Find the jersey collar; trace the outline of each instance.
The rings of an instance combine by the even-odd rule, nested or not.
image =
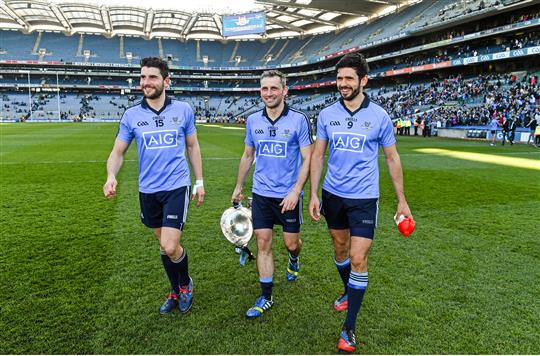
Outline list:
[[[166,97],[165,100],[163,107],[159,110],[157,111],[153,109],[153,108],[149,106],[145,98],[144,97],[141,103],[141,107],[147,109],[151,110],[153,112],[157,115],[161,114],[165,109],[167,106],[171,104],[172,100],[170,97]]]
[[[369,96],[364,92],[363,91],[364,98],[359,108],[353,112],[350,111],[346,106],[342,97],[341,99],[340,97],[339,101],[343,107],[350,115],[351,116],[353,116],[362,109],[366,108],[369,106],[370,102]]]
[[[269,117],[267,111],[265,106],[262,113],[262,114],[272,125],[276,124],[278,120],[287,115],[289,111],[289,108],[287,104],[285,102],[283,110],[276,120],[274,121]]]

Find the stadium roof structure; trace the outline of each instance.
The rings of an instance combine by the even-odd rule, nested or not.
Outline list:
[[[140,36],[148,39],[156,37],[187,39],[226,39],[222,34],[222,15],[240,15],[236,13],[219,13],[206,10],[197,11],[181,9],[181,1],[175,9],[161,9],[149,7],[136,7],[128,5],[104,5],[72,1],[12,0],[0,0],[0,24],[3,29],[13,29],[28,33],[36,31],[59,31],[69,35],[77,33],[90,33],[99,34],[109,37],[124,35]],[[254,0],[253,11],[264,11],[266,15],[266,30],[264,34],[232,37],[233,39],[256,38],[273,38],[297,36],[334,31],[360,24],[416,3],[423,0]]]

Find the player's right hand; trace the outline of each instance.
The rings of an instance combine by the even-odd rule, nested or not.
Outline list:
[[[309,213],[311,217],[314,221],[319,221],[320,219],[320,202],[318,197],[314,196],[312,196],[310,200],[308,210],[309,208]]]
[[[113,198],[116,196],[116,192],[117,182],[115,178],[108,178],[106,182],[103,187],[103,192],[105,197],[109,199]]]
[[[231,197],[231,203],[237,203],[243,201],[244,197],[242,194],[242,187],[238,187],[238,185],[233,192],[232,196]]]

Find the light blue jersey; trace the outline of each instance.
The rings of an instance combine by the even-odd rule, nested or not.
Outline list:
[[[328,142],[329,148],[328,169],[322,187],[329,192],[340,197],[354,199],[370,199],[379,197],[379,179],[378,156],[379,146],[386,147],[396,144],[392,123],[387,113],[378,105],[371,102],[368,96],[364,94],[364,100],[359,108],[354,112],[349,111],[345,106],[342,98],[324,109],[319,114],[317,125],[317,140],[323,140]]]
[[[166,98],[164,106],[160,111],[153,110],[144,99],[138,104],[127,109],[121,119],[117,138],[128,143],[135,139],[137,144],[139,167],[139,191],[143,193],[154,193],[160,191],[170,191],[181,187],[190,185],[190,173],[185,154],[185,138],[196,133],[194,113],[190,106],[186,103]]]
[[[492,118],[491,122],[490,123],[490,130],[495,131],[498,129],[499,123],[497,119],[496,118]]]
[[[250,115],[247,120],[245,144],[255,148],[256,161],[253,182],[253,192],[262,196],[276,198],[284,198],[292,189],[297,180],[302,161],[300,149],[313,143],[309,121],[304,114],[286,106],[280,116],[274,122],[269,118],[265,108]]]

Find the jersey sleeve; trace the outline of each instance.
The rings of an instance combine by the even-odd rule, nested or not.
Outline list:
[[[134,137],[133,131],[131,128],[130,122],[129,120],[129,116],[126,111],[122,116],[119,126],[117,136],[117,138],[130,144]]]
[[[312,135],[311,124],[308,118],[304,115],[302,115],[301,120],[299,134],[299,141],[300,147],[304,147],[309,145],[313,143],[313,139]]]
[[[380,130],[378,140],[379,140],[379,144],[383,147],[387,147],[395,144],[396,140],[394,135],[392,122],[388,115],[385,112],[382,118],[381,128]]]
[[[317,121],[317,134],[316,138],[322,140],[328,141],[328,136],[324,122],[323,112],[320,112]]]
[[[188,104],[185,110],[185,128],[184,126],[185,134],[186,136],[190,136],[196,132],[195,119],[194,113],[191,107]]]
[[[252,120],[248,117],[246,125],[246,132],[245,139],[244,141],[245,145],[252,147],[256,147],[255,146],[251,133],[251,122]]]

